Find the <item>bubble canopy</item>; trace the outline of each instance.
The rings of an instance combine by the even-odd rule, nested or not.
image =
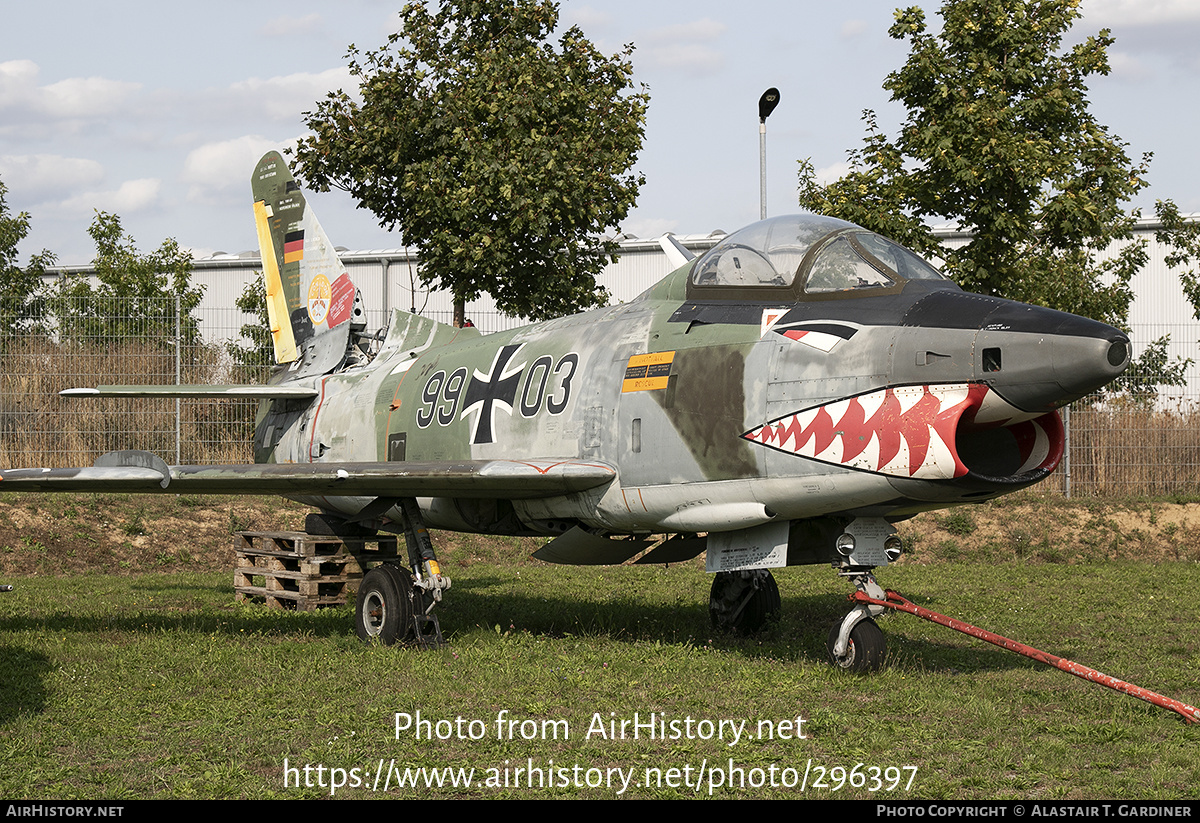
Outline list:
[[[851,223],[820,215],[805,214],[782,216],[755,223],[725,238],[694,263],[689,277],[688,296],[734,299],[776,299],[787,297],[796,300],[841,298],[900,291],[908,280],[925,280],[951,284],[943,274],[917,255],[894,242]]]

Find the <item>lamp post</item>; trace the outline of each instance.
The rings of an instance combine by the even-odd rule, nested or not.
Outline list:
[[[760,136],[760,219],[766,219],[766,120],[778,104],[780,95],[778,89],[772,87],[761,95],[758,105],[760,124],[759,130]]]

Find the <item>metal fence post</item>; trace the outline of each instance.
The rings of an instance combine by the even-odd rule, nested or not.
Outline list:
[[[178,290],[175,295],[175,370],[176,386],[181,385],[181,353],[182,345],[181,322],[181,300]],[[181,465],[181,399],[175,398],[175,465]]]
[[[1064,471],[1065,497],[1069,499],[1072,493],[1071,482],[1071,428],[1070,424],[1071,418],[1071,408],[1069,405],[1064,408],[1063,420],[1064,432]]]

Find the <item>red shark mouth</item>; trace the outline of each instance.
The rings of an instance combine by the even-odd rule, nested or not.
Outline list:
[[[835,465],[902,478],[951,481],[969,475],[998,482],[1031,482],[1051,472],[1062,459],[1064,440],[1062,424],[1057,412],[1037,416],[1014,408],[984,384],[957,384],[891,387],[813,407],[770,421],[741,435],[747,439],[779,451]]]

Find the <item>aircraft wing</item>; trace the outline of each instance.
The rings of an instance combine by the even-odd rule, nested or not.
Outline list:
[[[476,460],[435,462],[392,462],[168,466],[159,457],[145,452],[128,451],[105,454],[92,468],[0,470],[0,491],[223,494],[407,497],[522,498],[550,497],[586,490],[606,483],[616,476],[615,469],[606,463],[574,460]]]
[[[72,388],[59,392],[62,397],[127,397],[184,398],[217,398],[262,400],[267,399],[303,399],[316,397],[320,393],[317,389],[309,386],[236,384],[185,385],[104,385],[93,388]]]

